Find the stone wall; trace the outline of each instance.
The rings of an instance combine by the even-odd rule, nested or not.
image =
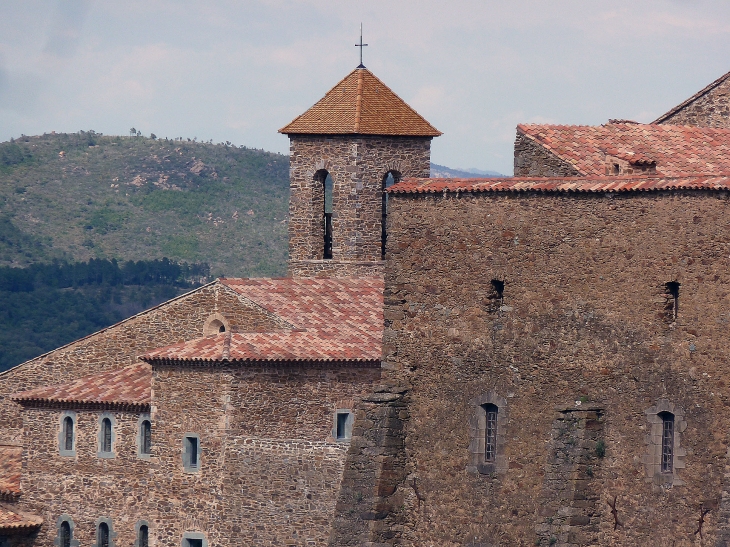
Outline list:
[[[206,319],[213,313],[220,313],[228,319],[231,330],[249,331],[266,330],[280,326],[280,320],[242,298],[226,287],[216,282],[191,292],[101,331],[25,363],[0,374],[0,443],[22,443],[20,406],[9,400],[9,396],[17,392],[41,386],[63,383],[83,376],[116,369],[139,362],[138,356],[151,349],[201,337]]]
[[[576,168],[568,162],[560,158],[542,146],[518,131],[515,141],[514,154],[514,176],[519,177],[523,176],[528,177],[538,176],[543,177],[564,177],[579,176],[580,174]]]
[[[332,435],[337,409],[351,409],[379,378],[379,367],[333,363],[328,365],[250,366],[159,366],[154,369],[155,400],[153,406],[154,443],[153,454],[158,460],[153,487],[157,545],[178,545],[184,531],[203,531],[211,545],[323,545],[328,537],[349,442],[336,441]],[[181,457],[184,433],[198,433],[201,441],[201,470],[197,473],[185,473]]]
[[[682,125],[705,127],[730,128],[730,78],[727,78],[718,85],[683,107],[665,117],[660,118],[659,124]]]
[[[96,540],[96,523],[99,518],[110,518],[116,546],[132,546],[135,542],[135,524],[141,520],[149,520],[151,532],[154,528],[150,503],[154,494],[150,489],[152,477],[160,471],[155,459],[143,459],[138,457],[137,441],[139,413],[111,411],[114,422],[113,458],[101,458],[97,457],[99,424],[102,411],[77,411],[76,416],[76,457],[67,457],[59,455],[59,436],[63,411],[55,409],[28,408],[23,413],[25,444],[23,464],[22,489],[23,493],[17,505],[22,509],[43,517],[44,523],[35,539],[34,545],[52,546],[57,535],[57,521],[62,514],[71,515],[74,525],[74,537],[82,546],[94,545]]]
[[[371,454],[398,441],[385,433],[370,439],[366,431],[353,440],[347,466],[366,497],[377,488],[377,477],[387,473],[400,481],[377,518],[394,523],[385,535],[358,522],[359,507],[341,496],[333,545],[346,544],[353,530],[378,544],[431,545],[534,545],[554,542],[601,545],[712,545],[728,524],[718,519],[718,498],[726,491],[727,433],[730,429],[730,350],[724,342],[730,318],[730,201],[727,193],[695,191],[611,195],[545,195],[483,194],[396,196],[391,199],[391,251],[386,269],[383,381],[402,388],[405,461],[373,470],[357,466],[358,447],[372,443]],[[507,420],[504,438],[505,473],[470,472],[470,428],[475,402],[491,391],[506,401]],[[661,474],[647,476],[656,436],[647,410],[670,404],[683,409],[685,426],[676,440],[674,482]],[[680,282],[678,319],[667,317],[666,282]],[[494,307],[492,279],[504,281],[503,301]],[[600,410],[600,416],[575,413],[583,407]],[[708,509],[699,536],[701,508]],[[555,409],[561,409],[563,424],[556,422]],[[615,520],[609,502],[617,507]]]
[[[388,172],[393,171],[404,177],[428,177],[430,170],[430,138],[416,137],[347,136],[318,136],[290,135],[289,274],[295,276],[326,275],[379,275],[382,270],[381,235],[382,195],[384,180]],[[333,178],[333,257],[323,262],[324,236],[324,195],[322,182],[314,179],[324,169]]]

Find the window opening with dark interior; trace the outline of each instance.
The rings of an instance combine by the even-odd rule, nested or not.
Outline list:
[[[67,521],[63,521],[60,526],[59,535],[60,547],[70,547],[71,543],[71,530],[70,525]]]
[[[680,285],[677,281],[672,281],[665,284],[666,296],[666,317],[672,321],[676,321],[678,314],[678,301]]]
[[[149,533],[147,525],[140,525],[138,533],[138,547],[148,547],[149,543]]]
[[[102,421],[102,435],[101,452],[108,453],[112,452],[112,426],[110,418],[104,418]]]
[[[74,431],[74,422],[72,417],[68,416],[64,418],[63,425],[63,450],[68,451],[73,451]]]
[[[98,540],[97,547],[109,547],[109,528],[107,524],[103,522],[98,525]]]
[[[192,469],[197,469],[199,466],[199,441],[198,437],[192,436],[188,436],[185,438],[186,466]]]
[[[385,176],[383,180],[382,197],[382,205],[381,210],[382,214],[381,221],[381,259],[385,260],[386,255],[387,233],[388,200],[387,189],[400,180],[401,176],[397,171],[389,171]]]
[[[150,420],[143,420],[141,423],[140,439],[141,441],[141,453],[147,455],[151,454],[151,424]]]
[[[494,462],[496,458],[497,438],[497,425],[498,407],[492,404],[483,405],[485,413],[485,450],[484,457],[486,462]]]
[[[333,207],[333,181],[331,176],[328,172],[323,182],[324,188],[324,214],[323,218],[324,226],[324,244],[323,259],[332,259],[333,235],[332,223]]]
[[[348,420],[350,416],[350,413],[345,412],[337,413],[336,434],[336,439],[341,440],[348,438]]]
[[[612,166],[612,172],[615,176],[616,175],[620,174],[620,166],[618,163],[614,163]]]
[[[488,297],[489,305],[489,311],[495,312],[499,310],[503,304],[504,300],[504,291],[505,285],[504,281],[496,279],[491,279],[490,293]]]
[[[673,472],[673,459],[674,437],[674,415],[668,412],[659,413],[659,416],[662,420],[662,441],[661,464],[661,473],[669,473]]]
[[[187,538],[186,541],[186,547],[203,547],[203,541],[204,540],[200,539]]]

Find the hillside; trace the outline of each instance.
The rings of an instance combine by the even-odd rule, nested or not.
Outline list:
[[[508,176],[494,171],[488,171],[473,169],[465,170],[455,169],[433,163],[430,164],[431,176],[433,178],[474,178],[497,177],[506,177]]]
[[[0,266],[24,266],[57,258],[73,261],[86,261],[90,259],[149,260],[167,257],[173,260],[209,264],[213,275],[242,276],[278,276],[284,274],[287,254],[286,223],[288,192],[288,158],[282,155],[228,145],[134,137],[104,136],[91,131],[74,134],[49,134],[0,143]]]

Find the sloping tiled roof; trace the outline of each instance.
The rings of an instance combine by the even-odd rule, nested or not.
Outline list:
[[[151,367],[141,362],[121,369],[88,376],[63,384],[41,387],[14,394],[11,398],[17,402],[29,406],[42,406],[46,405],[61,406],[73,405],[76,409],[80,406],[92,408],[103,407],[112,407],[126,409],[145,409],[149,408],[151,397]]]
[[[699,98],[706,94],[730,78],[730,72],[728,72],[683,102],[673,108],[652,122],[652,124],[659,124]]]
[[[211,336],[150,351],[140,358],[151,362],[166,361],[378,361],[381,356],[383,325],[383,281],[379,278],[338,278],[280,279],[263,278],[259,279],[221,279],[223,284],[293,325],[293,329],[283,329],[271,332],[227,333]]]
[[[556,193],[564,192],[587,193],[597,193],[642,192],[668,190],[730,190],[730,173],[717,175],[688,175],[673,177],[657,175],[613,176],[593,177],[523,177],[470,179],[458,178],[407,178],[389,188],[388,192],[395,194],[419,194],[453,192],[533,192]]]
[[[670,177],[690,173],[701,174],[730,172],[730,129],[664,125],[654,125],[627,123],[609,124],[600,126],[573,126],[521,124],[516,127],[518,131],[572,165],[584,176],[600,176],[605,174],[607,154],[638,163],[656,163],[656,172]]]
[[[400,136],[438,136],[442,134],[399,97],[386,85],[368,70],[363,68],[354,70],[336,85],[317,103],[278,131],[285,134],[354,134]]]
[[[20,484],[22,469],[22,447],[11,445],[0,445],[0,499],[9,497],[11,498],[21,495]]]
[[[12,510],[5,506],[0,506],[0,531],[19,531],[25,529],[34,529],[41,526],[43,522],[42,518],[38,516],[30,514]]]

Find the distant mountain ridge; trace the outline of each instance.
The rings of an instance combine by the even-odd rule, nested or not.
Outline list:
[[[431,163],[431,178],[473,178],[506,177],[509,176],[494,171],[480,170],[472,168],[468,169],[455,169],[433,163]]]

